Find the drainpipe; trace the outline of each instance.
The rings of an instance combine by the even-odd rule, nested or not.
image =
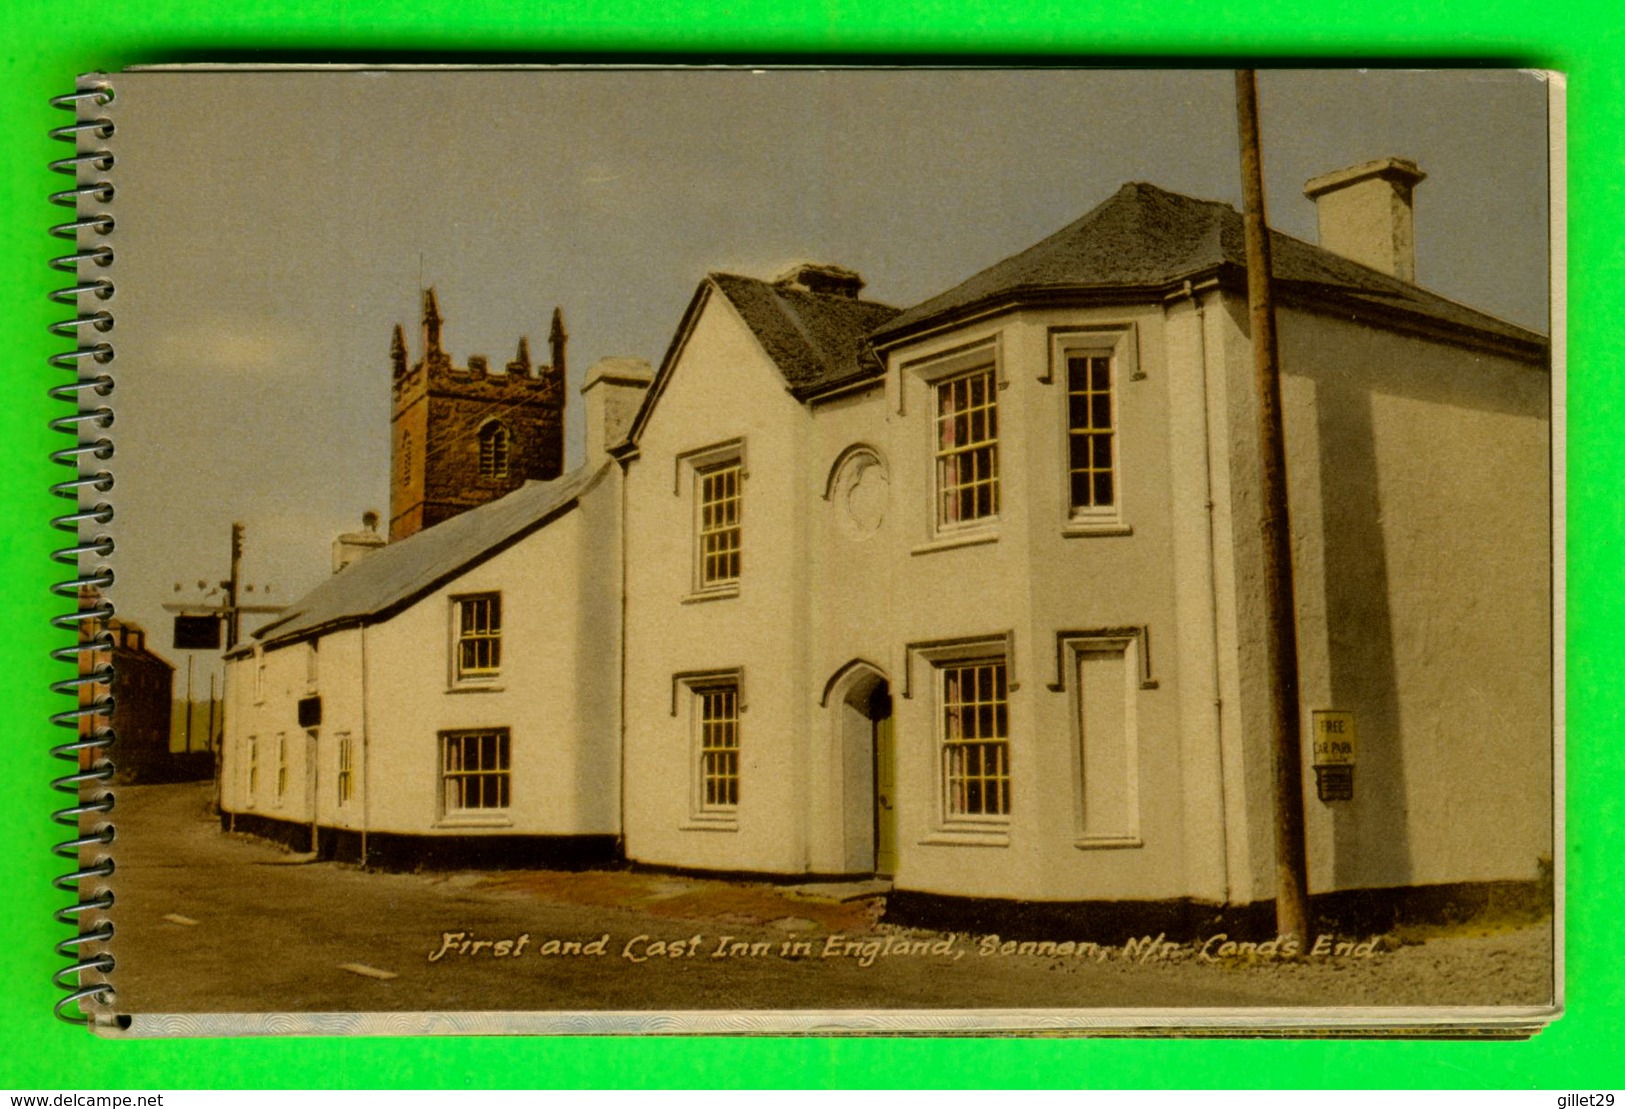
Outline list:
[[[368,719],[368,707],[366,625],[362,623],[360,627],[361,715],[362,780],[362,808],[360,843],[360,864],[363,869],[367,867],[368,851],[368,833],[370,825],[370,730]]]
[[[1225,801],[1225,758],[1222,709],[1223,705],[1219,658],[1220,653],[1215,514],[1216,507],[1213,475],[1206,304],[1188,279],[1184,284],[1184,294],[1192,303],[1198,327],[1199,375],[1202,409],[1202,434],[1207,550],[1207,573],[1206,590],[1210,603],[1210,666],[1211,700],[1210,727],[1216,746],[1219,774],[1219,826],[1224,903],[1227,907],[1234,901],[1228,850],[1228,807]]]
[[[617,838],[622,859],[628,858],[626,835],[627,775],[626,741],[627,665],[628,557],[628,490],[630,459],[616,459],[621,476],[618,483],[619,543],[619,604],[618,657],[619,676],[617,693],[618,703],[617,735],[618,745],[619,778],[617,794],[618,812]]]

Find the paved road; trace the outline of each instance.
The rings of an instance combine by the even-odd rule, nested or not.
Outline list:
[[[1550,950],[1549,929],[1435,942],[1365,959],[1327,960],[1318,965],[1204,964],[1030,954],[982,956],[980,937],[942,937],[873,924],[873,903],[816,897],[768,886],[624,873],[388,874],[332,863],[304,863],[270,844],[222,833],[206,811],[207,785],[121,787],[117,792],[115,981],[124,1013],[386,1011],[1178,1007],[1348,1004],[1469,1004],[1539,1000]],[[846,940],[910,945],[904,955],[846,945]],[[583,944],[582,954],[549,954],[549,941]],[[520,949],[498,958],[500,940]]]

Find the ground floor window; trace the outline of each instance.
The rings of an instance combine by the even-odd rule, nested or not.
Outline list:
[[[701,808],[707,810],[725,810],[737,808],[739,800],[739,699],[737,683],[696,688],[700,749],[700,786]]]
[[[286,735],[279,732],[277,743],[276,785],[275,790],[278,803],[280,803],[286,792],[289,772]]]
[[[501,810],[509,808],[511,795],[510,766],[510,736],[507,728],[470,731],[445,732],[440,734],[443,808],[445,812]]]
[[[1006,665],[1003,659],[945,665],[939,670],[941,697],[940,735],[945,816],[950,817],[1006,817],[1011,810],[1008,729],[1008,694]]]
[[[341,805],[346,804],[352,800],[354,792],[353,745],[352,737],[342,733],[338,738],[337,802]]]
[[[253,806],[258,787],[259,768],[258,759],[258,741],[256,736],[249,736],[246,745],[246,777],[248,806]]]

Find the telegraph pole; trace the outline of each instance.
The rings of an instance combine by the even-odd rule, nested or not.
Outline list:
[[[227,652],[237,645],[241,631],[241,617],[245,614],[276,614],[286,611],[286,605],[242,604],[239,599],[245,590],[241,575],[245,530],[243,523],[234,522],[231,527],[229,577],[217,584],[224,594],[221,603],[211,603],[207,596],[201,601],[167,602],[161,607],[177,614],[175,648],[179,650],[219,650],[222,625]],[[208,641],[184,641],[182,622],[191,618],[207,619],[209,631],[202,637]],[[197,584],[201,590],[208,583],[200,579]],[[255,586],[248,584],[245,592],[252,592]],[[178,583],[175,588],[178,593],[181,587]]]
[[[1274,759],[1277,933],[1308,942],[1308,903],[1295,602],[1276,323],[1271,284],[1271,255],[1263,185],[1255,71],[1236,71],[1238,121],[1241,153],[1248,293],[1259,420],[1262,521],[1268,674]]]
[[[221,583],[226,592],[226,647],[228,651],[235,646],[238,640],[240,627],[240,611],[238,603],[241,564],[244,536],[244,525],[240,522],[233,522],[231,529],[230,568],[228,581]]]

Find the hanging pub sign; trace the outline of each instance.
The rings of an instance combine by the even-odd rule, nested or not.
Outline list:
[[[221,620],[219,615],[177,615],[174,620],[173,648],[177,650],[219,650],[221,646]]]
[[[1354,769],[1358,758],[1358,743],[1353,712],[1338,710],[1313,710],[1312,715],[1312,763],[1315,772],[1318,798],[1323,802],[1353,800]]]

